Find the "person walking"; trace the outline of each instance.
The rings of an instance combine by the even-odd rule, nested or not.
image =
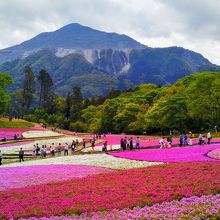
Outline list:
[[[22,148],[20,148],[19,155],[19,162],[24,161],[24,152]]]
[[[2,164],[3,155],[0,149],[0,167]]]

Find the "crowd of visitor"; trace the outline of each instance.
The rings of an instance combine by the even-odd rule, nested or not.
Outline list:
[[[120,148],[123,150],[133,150],[134,148],[133,138],[131,136],[130,138],[124,137],[126,138],[122,138],[120,141]],[[135,148],[138,149],[140,149],[140,139],[138,136],[135,141],[136,145],[135,143]]]
[[[69,154],[69,149],[71,152],[71,154],[73,154],[77,148],[78,145],[80,144],[78,140],[76,138],[76,142],[74,139],[71,144],[66,143],[64,144],[59,143],[58,146],[55,146],[55,145],[53,142],[48,148],[47,145],[42,145],[40,148],[38,144],[35,144],[32,152],[32,156],[35,157],[40,156],[40,158],[45,158],[50,155],[52,157],[54,157],[57,152],[58,157],[59,156],[61,156],[63,151],[63,155],[66,156],[70,155]],[[83,139],[83,143],[82,141],[83,147],[85,144],[85,139]]]

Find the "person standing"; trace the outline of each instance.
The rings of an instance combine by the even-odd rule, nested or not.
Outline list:
[[[3,155],[0,149],[0,167],[2,164]]]
[[[46,158],[47,154],[47,147],[48,146],[44,145],[44,158]]]
[[[58,150],[58,156],[61,156],[62,146],[61,148],[61,143],[59,143]]]
[[[19,162],[24,161],[24,152],[22,148],[20,148],[19,155]]]
[[[183,144],[184,146],[188,145],[187,139],[187,135],[185,133],[183,139]]]
[[[92,150],[94,151],[95,143],[95,139],[93,139],[91,143]]]
[[[203,138],[201,133],[200,132],[199,139],[199,145],[202,145]]]
[[[102,149],[103,152],[107,152],[107,141],[105,141]]]
[[[210,143],[212,137],[210,132],[207,133],[207,138],[208,140],[207,144],[211,144]]]
[[[36,150],[36,156],[38,156],[40,151],[40,149],[37,143]]]
[[[131,136],[129,143],[130,150],[133,150],[133,138]]]
[[[44,146],[43,144],[40,150],[40,155],[42,159],[44,156]]]
[[[86,142],[84,138],[83,140],[83,148],[87,147],[86,146]]]
[[[123,150],[124,148],[124,140],[125,139],[121,138],[120,143],[120,149]]]
[[[136,139],[136,149],[140,149],[140,138],[138,136]]]
[[[193,139],[193,135],[191,131],[189,133],[189,145],[192,146],[193,142],[192,143]]]
[[[65,143],[64,150],[64,156],[68,156],[68,151],[69,147],[67,143]]]
[[[183,138],[182,134],[180,134],[179,141],[179,146],[182,147],[183,142]]]
[[[164,137],[162,137],[159,142],[160,144],[160,148],[164,148]]]

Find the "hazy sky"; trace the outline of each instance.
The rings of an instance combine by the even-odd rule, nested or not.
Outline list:
[[[29,39],[42,32],[49,31],[53,31],[67,24],[76,22],[97,29],[112,32],[127,34],[140,42],[151,47],[181,46],[201,53],[212,62],[220,65],[220,0],[0,0],[0,49],[17,44]]]

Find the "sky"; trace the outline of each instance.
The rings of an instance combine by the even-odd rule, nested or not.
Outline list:
[[[128,35],[138,41],[150,47],[157,47],[180,46],[200,53],[214,63],[220,65],[220,0],[125,0],[0,0],[0,49],[18,44],[33,37],[42,32],[50,32],[70,23],[77,23],[104,31]]]

